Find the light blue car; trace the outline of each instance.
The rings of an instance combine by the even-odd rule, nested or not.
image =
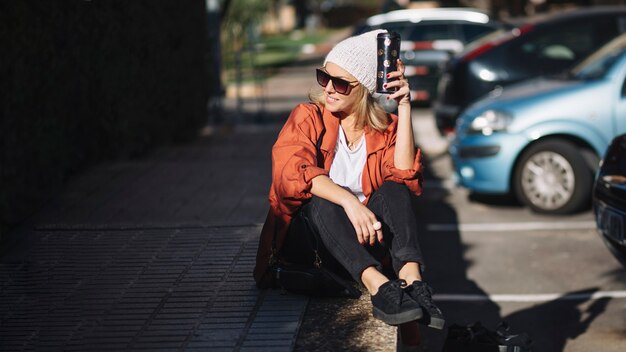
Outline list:
[[[589,205],[594,172],[597,168],[600,157],[614,137],[626,132],[626,35],[621,35],[590,56],[565,76],[554,78],[540,78],[495,90],[466,110],[457,121],[456,135],[449,146],[459,183],[477,193],[505,194],[514,192],[522,203],[541,213],[565,214],[577,211]],[[562,55],[568,55],[566,47]]]

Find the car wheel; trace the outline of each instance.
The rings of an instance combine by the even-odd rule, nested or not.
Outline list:
[[[593,176],[593,172],[588,166],[579,148],[569,142],[562,140],[549,140],[536,143],[524,152],[516,166],[514,182],[515,192],[520,200],[536,212],[554,214],[565,214],[574,212],[583,208],[589,203]]]

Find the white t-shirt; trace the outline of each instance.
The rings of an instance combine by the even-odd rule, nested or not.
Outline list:
[[[363,134],[354,150],[350,150],[347,144],[343,128],[340,127],[335,152],[335,156],[329,172],[329,176],[333,182],[347,189],[356,196],[362,203],[365,199],[362,189],[362,175],[367,157],[366,142]]]

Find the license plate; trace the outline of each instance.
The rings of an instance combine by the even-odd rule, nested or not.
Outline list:
[[[620,214],[609,209],[604,206],[599,206],[597,209],[597,221],[598,229],[606,236],[616,241],[621,244],[624,244],[624,231],[623,216]]]

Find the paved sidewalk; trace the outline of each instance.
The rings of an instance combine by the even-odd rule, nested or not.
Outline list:
[[[267,209],[266,195],[270,177],[268,155],[276,130],[236,132],[211,136],[188,145],[164,149],[146,158],[100,165],[78,177],[48,207],[11,235],[0,256],[0,351],[25,350],[220,350],[291,351],[306,303],[303,297],[281,296],[279,291],[259,292],[255,287],[251,276],[260,228]]]
[[[0,250],[0,351],[38,350],[137,350],[292,351],[308,300],[274,290],[258,291],[251,277],[260,228],[267,212],[267,194],[271,178],[270,151],[282,121],[274,120],[256,124],[240,121],[242,125],[227,131],[214,131],[189,144],[160,149],[143,158],[99,164],[75,177],[57,197],[7,237],[7,241]],[[303,58],[305,67],[288,68],[267,83],[267,116],[286,116],[297,101],[305,101],[313,70],[322,61],[319,53]]]

